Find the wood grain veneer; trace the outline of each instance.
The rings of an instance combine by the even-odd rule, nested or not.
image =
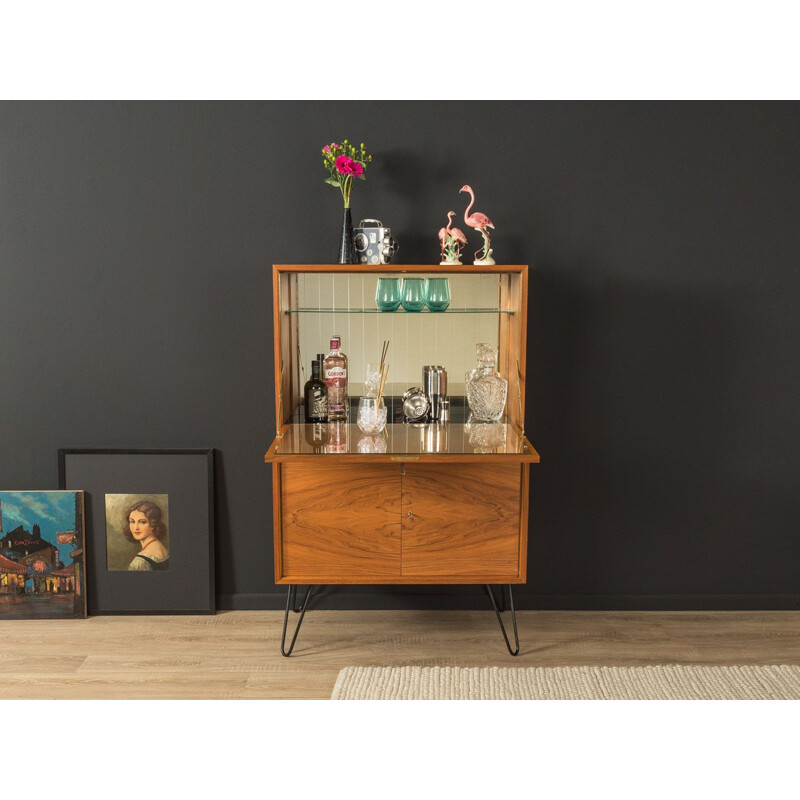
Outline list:
[[[351,582],[355,579],[368,584],[372,578],[392,578],[401,576],[400,504],[401,500],[400,468],[392,465],[375,465],[369,468],[344,464],[331,467],[283,463],[280,468],[281,543],[280,572],[276,572],[276,582],[330,583]]]
[[[273,265],[274,274],[287,273],[319,272],[328,273],[373,274],[404,273],[447,274],[490,274],[519,273],[527,271],[527,265],[497,265],[489,267],[485,266],[463,265],[458,266],[433,264],[425,265],[390,264],[385,265],[339,264],[293,264],[291,265]]]
[[[438,464],[414,464],[406,467],[403,477],[402,562],[403,576],[445,577],[470,576],[473,580],[482,575],[492,576],[496,583],[499,575],[507,576],[500,582],[519,582],[520,576],[521,465],[517,464],[504,465],[461,464],[454,468]]]
[[[273,310],[275,335],[274,340],[275,403],[277,430],[288,421],[299,399],[300,365],[296,363],[295,353],[298,345],[298,322],[290,315],[283,314],[281,309],[291,308],[296,305],[297,291],[297,276],[293,274],[280,274],[274,270],[273,277]]]
[[[520,430],[524,430],[526,365],[527,303],[523,300],[527,297],[527,271],[508,275],[500,283],[500,309],[515,312],[511,315],[503,314],[499,321],[500,328],[498,360],[499,373],[508,380],[508,391],[506,409],[510,422]]]

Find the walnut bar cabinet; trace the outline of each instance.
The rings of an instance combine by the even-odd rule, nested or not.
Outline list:
[[[530,465],[540,458],[524,434],[528,266],[520,265],[490,267],[406,265],[274,265],[273,276],[276,436],[264,458],[272,467],[276,583],[288,586],[281,652],[291,654],[314,586],[328,584],[477,584],[485,586],[510,654],[517,655],[519,644],[511,585],[526,582],[529,480]],[[316,354],[327,350],[331,335],[340,335],[348,361],[349,418],[344,421],[304,424],[303,388]],[[463,375],[474,366],[477,342],[488,342],[498,348],[498,372],[509,381],[505,415],[498,423],[475,423],[470,418]],[[378,277],[402,280],[405,276],[449,278],[452,305],[444,312],[380,312],[374,302]],[[440,364],[448,371],[451,417],[448,423],[411,424],[403,421],[402,396],[406,388],[421,385],[422,366]],[[355,402],[365,392],[366,363],[379,363],[383,341],[388,341],[389,378],[384,391],[389,421],[382,435],[364,435],[355,423]],[[506,609],[503,590],[497,599],[492,585],[506,586],[515,642],[513,649],[500,612]],[[286,647],[289,612],[299,614],[290,645]],[[299,604],[297,586],[307,587]]]

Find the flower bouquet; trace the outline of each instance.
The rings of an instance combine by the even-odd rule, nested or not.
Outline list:
[[[358,149],[346,139],[340,144],[333,142],[322,148],[324,166],[329,173],[329,177],[325,179],[325,183],[340,188],[344,205],[344,214],[338,263],[358,263],[352,235],[352,220],[350,208],[350,196],[354,179],[365,180],[366,165],[371,162],[372,156],[366,153],[364,142]]]
[[[371,162],[372,156],[366,153],[364,143],[360,143],[360,150],[345,139],[342,144],[332,143],[323,147],[322,150],[324,165],[330,174],[325,183],[339,188],[343,198],[345,208],[350,208],[350,195],[354,178],[365,181],[365,172],[367,164]]]

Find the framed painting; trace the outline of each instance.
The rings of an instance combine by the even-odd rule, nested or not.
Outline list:
[[[60,449],[59,454],[59,485],[64,488],[81,488],[85,493],[86,519],[86,548],[90,566],[87,577],[88,613],[93,614],[158,613],[213,613],[215,606],[214,566],[213,450],[138,450]]]
[[[0,491],[0,619],[86,618],[87,612],[84,525],[84,493],[80,491]]]

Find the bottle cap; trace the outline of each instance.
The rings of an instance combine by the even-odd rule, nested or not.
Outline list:
[[[330,344],[331,349],[334,350],[339,349],[340,344],[341,340],[340,336],[335,335],[331,337]]]

